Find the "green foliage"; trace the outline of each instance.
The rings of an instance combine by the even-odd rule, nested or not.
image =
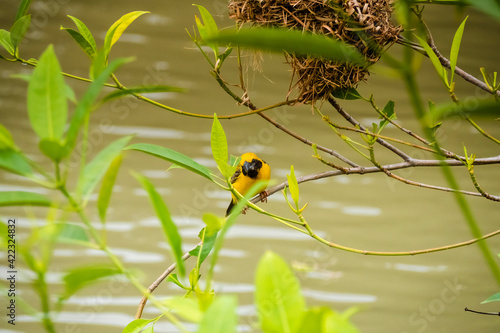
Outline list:
[[[229,179],[234,172],[234,168],[229,167],[227,163],[228,161],[228,148],[226,136],[224,130],[221,125],[218,119],[216,114],[214,114],[214,119],[211,132],[211,146],[212,154],[217,165],[220,171],[225,178]]]
[[[212,175],[210,169],[204,166],[199,164],[189,157],[173,150],[163,147],[151,144],[145,144],[142,143],[138,144],[133,144],[125,148],[129,150],[134,150],[149,154],[156,157],[166,160],[175,164],[181,167],[191,171],[208,179],[212,181]]]
[[[17,56],[19,55],[19,49],[18,47],[20,43],[24,37],[31,23],[31,15],[25,15],[16,20],[10,31],[11,45],[13,46],[14,50],[14,55]]]
[[[22,17],[26,15],[29,8],[31,4],[31,0],[22,0],[18,8],[18,10],[16,14],[15,21],[17,21]]]
[[[280,53],[284,51],[289,53],[312,56],[346,63],[350,63],[362,66],[366,65],[364,58],[360,55],[356,49],[344,43],[324,36],[292,30],[288,30],[275,28],[256,28],[254,29],[228,30],[221,31],[216,35],[209,38],[206,42],[216,42],[272,52],[276,52]]]
[[[12,44],[11,40],[11,36],[10,32],[3,29],[0,29],[0,43],[10,55],[14,55],[15,51],[14,47]]]
[[[267,251],[259,262],[256,273],[255,283],[256,287],[255,296],[255,300],[262,330],[267,333],[287,333],[298,332],[305,308],[305,302],[301,293],[299,283],[284,260],[273,252]]]
[[[97,204],[100,220],[104,223],[106,219],[106,214],[117,175],[123,159],[123,154],[120,154],[116,157],[115,157],[109,166],[104,176],[98,198]]]
[[[468,17],[466,17],[462,22],[456,32],[454,36],[450,53],[450,67],[451,73],[450,84],[453,84],[456,65],[458,60],[458,56],[463,35],[466,21],[467,21]]]
[[[139,17],[144,14],[150,13],[146,11],[135,11],[124,15],[114,23],[108,30],[105,37],[104,44],[104,58],[107,60],[112,47],[118,40],[129,25]]]
[[[215,332],[236,333],[237,323],[236,307],[237,303],[236,299],[234,297],[222,296],[215,299],[206,312],[201,321],[198,331],[198,333],[211,333]],[[217,321],[213,319],[217,317]]]
[[[185,89],[177,87],[166,86],[162,85],[155,86],[148,86],[131,88],[118,90],[111,93],[106,96],[103,100],[103,102],[108,102],[115,99],[128,95],[148,93],[169,92],[184,92]]]
[[[196,24],[201,37],[203,40],[207,40],[211,37],[217,35],[219,31],[215,21],[210,13],[203,6],[199,5],[194,5],[198,7],[203,24],[200,19],[196,16],[195,17]],[[212,49],[217,59],[219,56],[219,46],[217,42],[212,43],[208,42],[207,45]]]
[[[97,282],[105,278],[122,274],[119,270],[113,267],[97,265],[88,265],[86,266],[78,267],[70,270],[64,275],[63,279],[65,286],[65,292],[62,298],[66,299],[77,292],[84,287]]]
[[[132,136],[127,136],[122,138],[118,139],[111,143],[97,154],[92,161],[88,163],[79,178],[77,188],[78,193],[82,196],[83,200],[86,201],[93,191],[95,187],[105,174],[112,163],[121,153],[132,138]]]
[[[136,173],[135,172],[134,176],[148,193],[156,213],[160,221],[166,237],[172,249],[179,272],[183,277],[185,273],[184,262],[182,259],[182,242],[176,226],[171,217],[167,207],[151,182],[145,177]]]
[[[123,333],[137,333],[144,332],[143,333],[147,332],[145,330],[143,331],[143,329],[147,326],[152,323],[156,323],[162,316],[158,316],[158,317],[151,319],[137,319],[131,322],[126,326],[122,332]]]
[[[61,73],[61,69],[52,45],[50,45],[39,59],[38,64],[32,74],[28,88],[28,112],[31,125],[38,136],[42,139],[50,139],[56,142],[62,138],[67,118],[67,103],[64,79]]]
[[[299,209],[298,205],[299,197],[299,189],[297,180],[294,172],[294,168],[292,164],[290,171],[290,175],[287,175],[288,185],[292,198],[295,204],[295,208],[297,212]]]
[[[495,293],[495,294],[491,296],[487,299],[480,303],[482,304],[492,302],[500,301],[500,291],[499,293]]]
[[[0,207],[11,206],[52,206],[52,201],[44,195],[32,192],[20,191],[0,191]]]
[[[89,56],[92,60],[96,56],[97,52],[97,48],[96,43],[93,36],[90,31],[87,27],[82,21],[75,17],[68,15],[69,18],[74,22],[77,27],[78,31],[72,29],[66,28],[61,27],[61,29],[66,30],[70,35],[80,46]]]
[[[27,177],[33,175],[33,170],[31,166],[28,162],[26,158],[23,154],[12,149],[2,149],[0,152],[0,169],[3,169],[9,172]]]

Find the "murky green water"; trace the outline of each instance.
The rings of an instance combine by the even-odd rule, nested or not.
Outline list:
[[[293,264],[311,266],[313,271],[297,273],[309,306],[324,305],[340,310],[357,305],[361,311],[352,319],[363,332],[498,332],[499,318],[463,312],[465,307],[486,311],[499,311],[498,304],[478,305],[498,289],[476,245],[439,253],[409,257],[369,257],[330,249],[251,211],[241,218],[228,236],[215,277],[217,292],[238,294],[242,332],[253,332],[252,324],[256,319],[253,305],[253,274],[258,260],[266,250],[274,250]],[[76,16],[86,23],[101,44],[108,27],[123,14],[135,10],[152,11],[133,24],[112,51],[112,57],[135,55],[136,61],[117,72],[124,85],[161,84],[181,86],[190,90],[185,94],[156,94],[150,97],[186,112],[232,114],[244,111],[221,90],[209,74],[210,69],[185,32],[193,26],[196,8],[183,1],[49,1],[33,3],[33,24],[39,28],[27,36],[28,42],[22,48],[25,57],[38,57],[48,43],[53,43],[64,71],[87,77],[89,60],[60,27],[72,25],[66,15]],[[423,189],[399,183],[380,174],[335,177],[301,185],[302,201],[310,203],[305,215],[316,232],[331,241],[363,250],[402,251],[429,248],[464,241],[473,238],[451,194]],[[109,243],[127,267],[143,271],[143,284],[148,285],[172,262],[159,225],[146,195],[128,170],[137,170],[152,179],[167,203],[180,229],[186,250],[196,244],[203,212],[223,214],[229,199],[228,194],[215,188],[199,177],[179,169],[164,172],[168,165],[152,157],[129,151],[118,178],[107,225]],[[93,117],[90,150],[94,154],[109,142],[127,134],[136,133],[134,141],[158,144],[181,152],[210,167],[214,167],[209,146],[210,121],[183,117],[134,100],[123,99],[102,107]],[[272,166],[273,180],[278,184],[285,180],[291,164],[298,176],[328,170],[311,156],[312,150],[255,116],[223,121],[233,155],[254,150]],[[134,316],[140,297],[134,288],[120,281],[113,280],[84,290],[71,299],[56,320],[60,332],[119,332]],[[26,67],[1,61],[0,120],[12,133],[18,145],[38,159],[37,143],[28,123],[25,103],[26,83],[9,78],[11,74],[31,71]],[[458,65],[478,77],[480,65],[491,71],[498,70],[498,24],[471,10]],[[310,140],[337,150],[356,161],[363,163],[307,106],[281,108],[267,114]],[[265,55],[263,74],[249,70],[250,97],[260,107],[281,101],[288,90],[290,73],[281,56]],[[419,125],[413,121],[404,86],[400,80],[388,77],[380,70],[359,88],[366,95],[373,92],[381,108],[389,98],[395,100],[399,119],[406,127],[418,132]],[[450,119],[440,144],[460,154],[462,144],[480,157],[499,155],[498,147],[470,129],[466,123]],[[61,291],[61,272],[80,264],[106,261],[101,252],[82,248],[62,246],[56,249],[49,280],[52,292]],[[454,31],[462,18],[446,7],[432,7],[427,21],[435,33],[436,42],[447,55]],[[500,219],[498,204],[478,197],[467,197],[484,234],[496,230]],[[424,97],[440,103],[448,98],[428,60],[424,60],[418,77]],[[30,220],[31,212],[18,209],[2,209],[2,218],[17,217],[19,238],[32,223],[44,223],[44,210],[35,210],[37,219]],[[441,173],[436,167],[416,170],[401,170],[397,174],[410,179],[445,186]],[[491,194],[500,193],[498,166],[477,167],[477,177]],[[39,332],[41,326],[26,315],[19,315],[17,326],[11,327],[2,319],[0,332]],[[369,125],[374,116],[366,103],[345,102],[345,110]],[[225,1],[198,1],[218,17],[219,26],[232,26],[225,12]],[[5,190],[34,190],[27,181],[2,173],[0,189]],[[10,27],[17,5],[12,1],[3,1],[0,19],[2,28]],[[38,306],[29,284],[30,275],[20,269],[19,293]],[[289,214],[283,199],[278,192],[269,198],[266,209],[281,214]],[[485,96],[459,78],[456,86],[460,96]],[[464,189],[473,190],[466,173],[462,168],[454,171]],[[499,124],[477,119],[493,135],[500,136]],[[178,292],[165,283],[155,293],[159,296],[168,296]],[[378,148],[380,159],[385,163],[400,162],[392,155]],[[79,97],[88,84],[67,80]],[[156,324],[156,332],[176,332],[166,321]],[[493,253],[500,253],[500,241],[495,238],[488,240]],[[223,76],[231,81],[237,81],[236,71],[228,68]],[[150,318],[159,314],[153,307],[147,307],[143,317]],[[330,106],[322,109],[336,121],[342,122]],[[387,128],[385,135],[402,137],[396,129]],[[423,158],[416,149],[404,149],[413,156]],[[90,210],[94,219],[98,225],[97,213]]]

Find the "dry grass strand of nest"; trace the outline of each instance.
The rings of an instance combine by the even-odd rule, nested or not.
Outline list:
[[[323,35],[343,41],[357,48],[369,63],[373,63],[379,60],[382,48],[392,44],[397,40],[401,27],[394,26],[391,21],[391,17],[393,0],[240,0],[231,0],[229,4],[229,14],[231,18],[239,22],[250,22],[257,26],[276,27],[301,30]],[[292,87],[298,89],[300,100],[305,103],[323,99],[336,90],[355,87],[360,81],[365,80],[369,73],[367,69],[348,64],[303,56],[287,55],[287,61],[292,67],[296,82]]]

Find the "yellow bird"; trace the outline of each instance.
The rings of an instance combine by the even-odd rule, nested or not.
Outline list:
[[[269,165],[252,152],[243,154],[235,172],[232,176],[230,181],[234,188],[243,196],[250,190],[253,185],[260,181],[264,182],[258,190],[258,193],[260,193],[261,201],[266,200],[267,194],[265,191],[267,184],[270,179],[271,169]],[[226,217],[230,214],[233,207],[236,203],[237,199],[233,193],[232,195],[232,199],[226,212]]]

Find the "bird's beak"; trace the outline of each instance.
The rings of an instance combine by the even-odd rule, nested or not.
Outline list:
[[[254,170],[255,168],[253,167],[255,167],[253,163],[246,161],[245,161],[242,167],[242,170],[244,175],[248,175],[249,172]]]

